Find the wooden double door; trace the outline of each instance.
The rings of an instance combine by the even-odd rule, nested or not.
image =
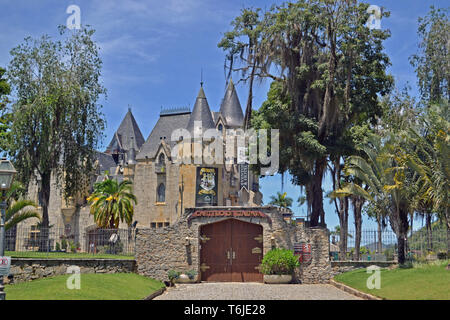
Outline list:
[[[228,219],[218,222],[202,226],[200,230],[200,268],[202,281],[221,282],[263,282],[263,276],[259,270],[259,266],[262,260],[263,252],[263,230],[262,226],[234,219]]]

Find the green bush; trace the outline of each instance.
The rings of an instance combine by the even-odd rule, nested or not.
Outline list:
[[[178,279],[181,273],[174,270],[169,270],[168,273],[168,277],[171,283],[174,283],[175,280]]]
[[[291,250],[283,249],[272,249],[266,253],[262,261],[261,268],[261,273],[268,275],[281,275],[292,274],[293,272],[299,265],[298,257],[295,256]]]
[[[75,253],[77,252],[77,247],[73,241],[69,241],[68,246],[70,248],[70,252]]]
[[[365,246],[361,246],[363,247],[360,247],[360,254],[363,255],[367,254],[370,255],[370,250],[368,250]]]
[[[399,268],[404,269],[409,269],[414,267],[414,265],[412,261],[405,261],[404,263],[399,265]]]
[[[123,244],[120,240],[113,245],[109,245],[109,244],[101,246],[97,246],[97,251],[95,251],[99,254],[114,254],[112,255],[121,254],[123,251],[124,246]]]
[[[390,248],[384,251],[385,256],[387,261],[391,261],[394,260],[394,249]]]
[[[61,251],[60,243],[58,242],[56,242],[55,249],[55,251]]]
[[[437,257],[439,260],[443,260],[447,259],[447,252],[439,252],[437,253]]]
[[[193,280],[197,274],[197,271],[193,270],[190,270],[185,273],[189,278],[189,279]]]
[[[61,250],[66,251],[68,246],[67,240],[66,239],[62,239],[61,242]]]

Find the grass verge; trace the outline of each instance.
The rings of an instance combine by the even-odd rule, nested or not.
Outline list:
[[[396,300],[450,300],[450,270],[445,270],[450,260],[445,260],[427,264],[414,264],[412,268],[381,269],[381,289],[368,289],[366,283],[371,274],[367,273],[366,269],[361,269],[355,270],[338,275],[333,279],[344,284],[366,293],[382,298]]]
[[[5,286],[6,300],[141,300],[164,286],[162,282],[135,274],[131,273],[117,273],[115,274],[81,274],[80,282],[81,286],[80,290],[74,289],[68,289],[66,283],[70,275],[58,276]]]

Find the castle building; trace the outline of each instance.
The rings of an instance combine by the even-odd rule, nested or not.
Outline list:
[[[174,223],[182,214],[185,209],[207,205],[218,206],[256,206],[262,203],[262,196],[259,191],[258,176],[249,171],[248,164],[238,164],[236,160],[230,166],[220,163],[209,165],[203,163],[195,164],[180,164],[172,153],[177,146],[180,150],[179,155],[183,156],[181,151],[187,148],[193,150],[194,140],[184,139],[180,142],[171,139],[175,130],[185,130],[193,136],[198,124],[201,120],[201,130],[216,129],[225,136],[230,131],[242,128],[244,119],[241,105],[234,84],[230,80],[218,112],[212,112],[202,86],[199,91],[192,111],[188,108],[162,109],[157,122],[146,140],[144,138],[130,108],[129,109],[104,152],[97,152],[97,170],[93,182],[102,180],[106,175],[119,181],[126,179],[132,180],[134,193],[137,198],[133,219],[138,227],[161,228]],[[86,198],[92,188],[85,194],[65,199],[53,179],[51,191],[49,210],[49,220],[51,225],[76,239],[83,245],[84,234],[96,229],[93,217],[90,213]],[[39,178],[29,186],[29,197],[39,203],[38,190]],[[120,228],[127,229],[127,225],[121,224]],[[208,191],[202,189],[206,182]]]
[[[145,141],[130,108],[104,152],[97,152],[96,173],[91,182],[101,181],[107,177],[121,181],[125,179],[133,181],[133,191],[137,199],[132,226],[121,223],[118,230],[99,229],[95,223],[86,200],[93,186],[83,194],[64,199],[60,188],[52,181],[49,211],[49,219],[52,226],[48,243],[50,251],[57,250],[57,242],[64,238],[79,244],[81,252],[110,253],[113,249],[110,242],[120,238],[119,253],[134,253],[137,273],[160,280],[166,280],[168,270],[197,273],[196,281],[240,281],[263,282],[263,276],[260,267],[263,255],[273,248],[280,247],[292,250],[302,263],[295,276],[298,281],[305,283],[328,282],[332,273],[329,257],[328,229],[322,228],[310,228],[303,223],[295,225],[290,219],[292,212],[288,209],[262,205],[258,176],[250,170],[246,157],[247,149],[236,141],[247,139],[243,129],[244,115],[232,80],[228,86],[218,111],[212,111],[202,86],[197,95],[193,109],[183,108],[161,110],[159,119]],[[33,239],[40,239],[32,233],[40,231],[31,227],[28,238],[14,237],[7,244],[9,250],[33,250]],[[30,185],[29,197],[38,202],[39,179],[36,175],[36,183]],[[37,224],[28,220],[21,224]],[[218,158],[224,161],[210,161]]]

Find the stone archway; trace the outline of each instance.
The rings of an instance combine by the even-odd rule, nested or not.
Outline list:
[[[221,221],[201,226],[200,231],[200,272],[202,281],[221,282],[263,282],[263,276],[258,269],[261,262],[263,254],[263,226],[235,219],[227,219]]]

